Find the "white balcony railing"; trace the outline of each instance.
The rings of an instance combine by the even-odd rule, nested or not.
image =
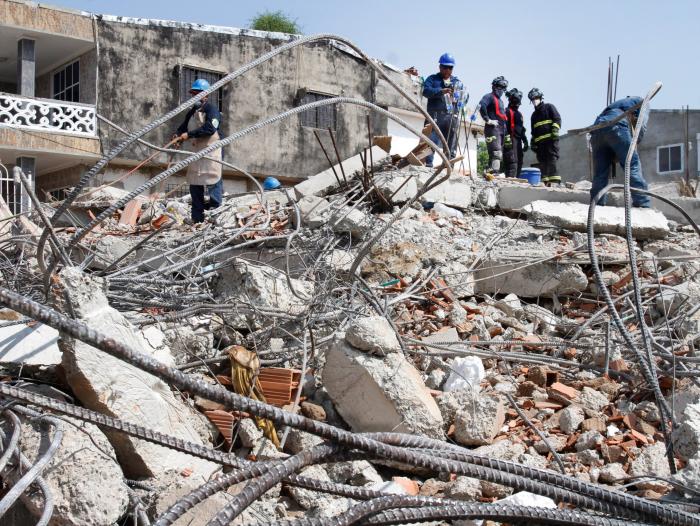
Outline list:
[[[96,114],[94,106],[81,104],[71,103],[55,100],[27,98],[5,93],[0,93],[0,126],[16,127],[38,131],[45,131],[92,137],[96,137]]]

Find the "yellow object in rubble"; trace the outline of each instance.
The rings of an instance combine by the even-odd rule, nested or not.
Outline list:
[[[262,402],[266,402],[258,377],[260,367],[260,363],[256,353],[248,350],[241,346],[234,345],[227,348],[226,350],[231,362],[231,376],[235,392],[239,394]],[[273,422],[267,419],[255,417],[256,423],[263,431],[265,437],[272,441],[275,446],[279,447],[280,443]]]

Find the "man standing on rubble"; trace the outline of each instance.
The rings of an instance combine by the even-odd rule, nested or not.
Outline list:
[[[528,143],[522,114],[519,110],[522,100],[523,93],[514,88],[506,93],[509,103],[506,113],[507,119],[507,131],[504,142],[504,150],[505,172],[507,177],[519,177],[522,169],[523,161],[523,153],[528,150]]]
[[[530,144],[532,149],[536,154],[543,182],[548,186],[562,183],[557,170],[557,161],[559,157],[559,132],[561,125],[561,117],[554,104],[543,102],[543,93],[537,88],[532,88],[528,94],[529,99],[535,107],[531,120],[532,139]]]
[[[508,81],[503,76],[499,76],[492,80],[492,91],[483,96],[479,104],[479,112],[485,123],[485,137],[489,158],[489,165],[487,169],[487,173],[496,174],[500,173],[502,168],[501,164],[503,160],[503,149],[507,125],[507,119],[501,99],[508,85]]]
[[[192,200],[191,207],[191,214],[193,223],[201,223],[204,219],[204,210],[221,206],[223,190],[221,164],[211,159],[202,158],[188,165],[187,176]],[[207,100],[209,96],[205,96],[188,111],[183,122],[178,128],[176,134],[181,142],[191,139],[194,152],[200,151],[221,138],[220,128],[221,116],[219,109]],[[190,94],[194,96],[210,88],[209,82],[204,79],[196,79],[190,88]],[[221,159],[221,148],[207,155],[214,159]],[[210,200],[205,201],[205,186]]]
[[[459,126],[458,115],[455,111],[455,99],[460,97],[464,86],[457,77],[452,75],[455,64],[455,58],[449,53],[445,53],[439,57],[439,72],[428,77],[424,81],[422,94],[427,98],[427,111],[436,123],[447,141],[448,155],[450,159],[456,157],[456,139]],[[425,165],[429,167],[433,166],[434,153],[425,158]],[[438,139],[437,133],[433,132],[430,138],[440,146],[442,146]]]
[[[611,126],[601,128],[591,132],[591,142],[594,170],[594,176],[590,193],[592,199],[608,184],[610,169],[617,159],[623,170],[632,140],[634,126],[641,126],[639,137],[640,142],[646,130],[648,115],[648,111],[643,122],[637,122],[639,115],[642,98],[638,97],[628,97],[614,102],[604,109],[595,121],[595,125],[611,121],[638,105],[638,107],[624,118]],[[636,150],[631,158],[630,171],[630,187],[647,190],[648,186],[642,174],[641,163]],[[650,208],[650,200],[649,196],[632,192],[632,202],[634,207]],[[603,196],[597,204],[605,205],[607,197]]]

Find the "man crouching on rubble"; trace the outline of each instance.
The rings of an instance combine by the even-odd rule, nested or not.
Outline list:
[[[221,164],[211,159],[203,158],[188,165],[187,175],[192,203],[191,208],[191,215],[193,223],[201,223],[204,219],[204,210],[220,206],[223,192]],[[191,138],[193,142],[193,152],[201,151],[221,138],[220,128],[221,116],[220,111],[205,96],[188,111],[183,122],[176,131],[176,135],[181,143]],[[196,79],[192,85],[190,94],[194,96],[210,88],[209,82],[203,79]],[[221,159],[221,148],[209,153],[208,157]],[[206,185],[209,201],[205,202],[204,195]],[[192,119],[194,124],[189,125]]]

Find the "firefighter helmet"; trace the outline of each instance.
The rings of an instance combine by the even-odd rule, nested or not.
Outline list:
[[[506,89],[508,86],[508,82],[503,76],[499,76],[495,78],[494,78],[492,82],[492,88],[499,88]]]
[[[529,91],[528,96],[528,98],[531,102],[535,99],[543,99],[543,93],[537,88],[533,88]]]

